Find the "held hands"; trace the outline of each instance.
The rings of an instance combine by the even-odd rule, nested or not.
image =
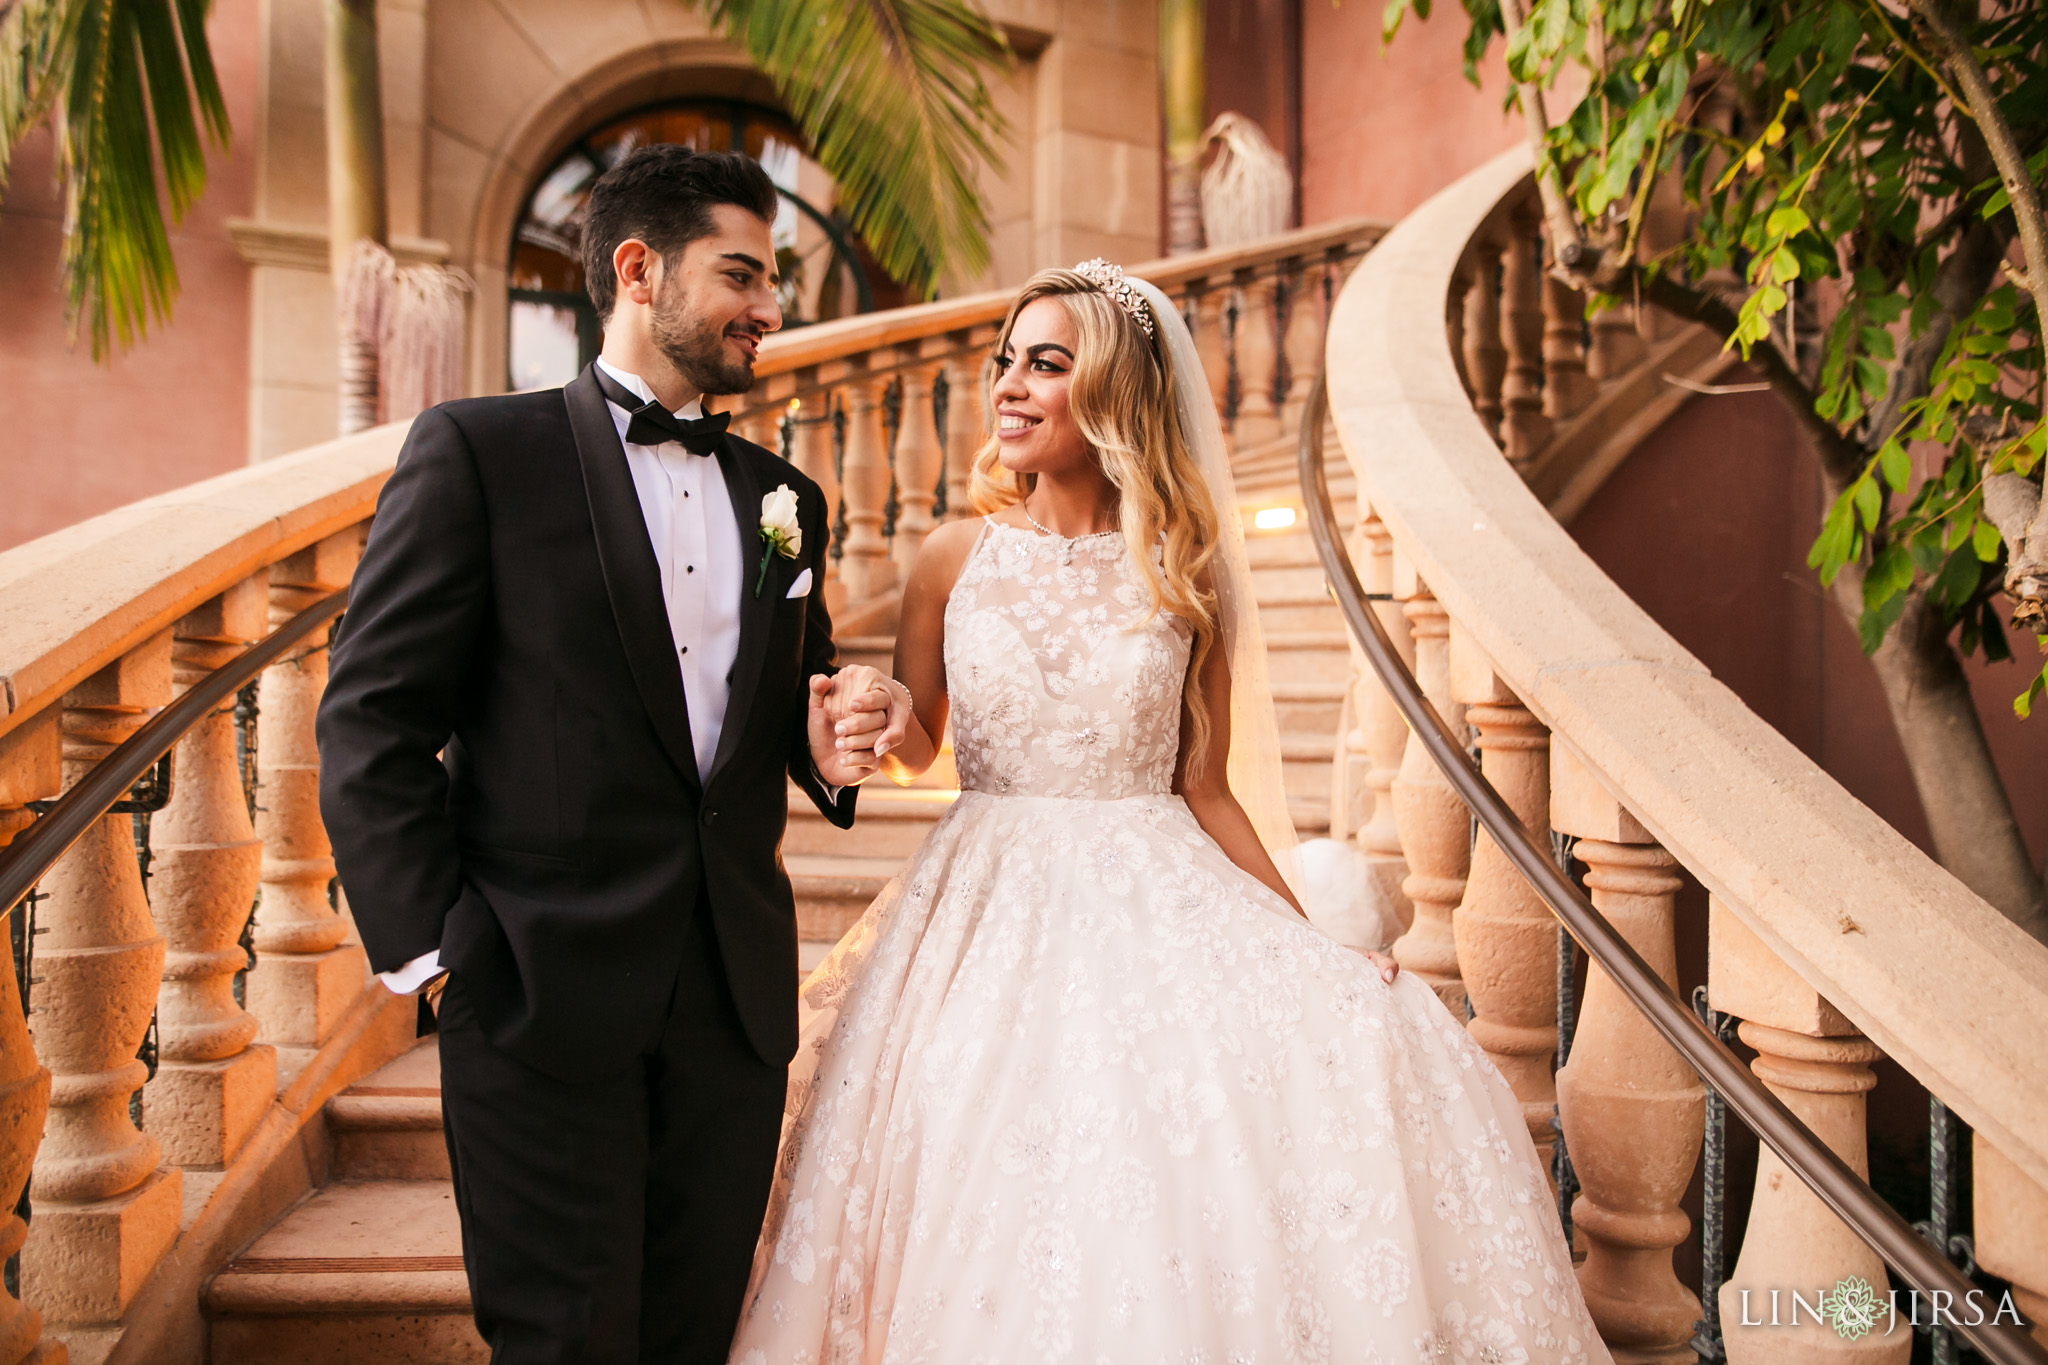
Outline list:
[[[909,692],[869,665],[852,665],[832,676],[814,675],[809,682],[808,736],[813,761],[822,780],[833,786],[855,786],[876,771],[882,757],[903,743],[912,714]]]

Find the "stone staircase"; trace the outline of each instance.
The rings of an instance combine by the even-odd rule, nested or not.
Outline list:
[[[430,1038],[330,1100],[324,1114],[331,1169],[325,1184],[237,1256],[209,1284],[202,1303],[210,1324],[212,1365],[467,1365],[488,1360],[488,1350],[473,1329],[441,1120],[438,1053]],[[1292,506],[1296,520],[1286,529],[1247,532],[1282,738],[1285,780],[1297,829],[1305,839],[1328,832],[1333,751],[1350,661],[1341,617],[1325,587],[1303,517],[1290,442],[1238,460],[1239,497],[1246,510]],[[837,830],[793,788],[783,858],[796,890],[803,971],[813,968],[901,867],[955,798],[957,785],[949,748],[928,775],[905,789],[880,781],[862,791],[856,827]],[[855,635],[842,642],[847,659],[887,667],[893,641],[886,635]],[[1347,526],[1353,502],[1348,478],[1332,488]]]

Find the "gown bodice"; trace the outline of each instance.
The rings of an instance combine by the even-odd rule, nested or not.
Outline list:
[[[944,656],[961,789],[992,794],[1109,800],[1170,793],[1178,751],[1182,695],[1193,635],[1186,622],[1163,609],[1154,612],[1120,533],[1067,539],[988,520],[954,586],[946,609]]]

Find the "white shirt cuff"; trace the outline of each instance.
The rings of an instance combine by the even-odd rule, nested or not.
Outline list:
[[[438,949],[412,960],[396,970],[378,974],[378,979],[393,993],[401,996],[414,994],[442,973]]]

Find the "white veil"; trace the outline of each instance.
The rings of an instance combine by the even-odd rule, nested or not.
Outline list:
[[[1228,660],[1231,679],[1231,740],[1227,764],[1230,787],[1284,878],[1295,883],[1293,850],[1297,842],[1283,782],[1280,742],[1265,649],[1225,437],[1199,352],[1179,311],[1162,291],[1145,280],[1129,279],[1150,305],[1170,364],[1181,427],[1213,500],[1218,540],[1210,569],[1218,601],[1222,644]]]

